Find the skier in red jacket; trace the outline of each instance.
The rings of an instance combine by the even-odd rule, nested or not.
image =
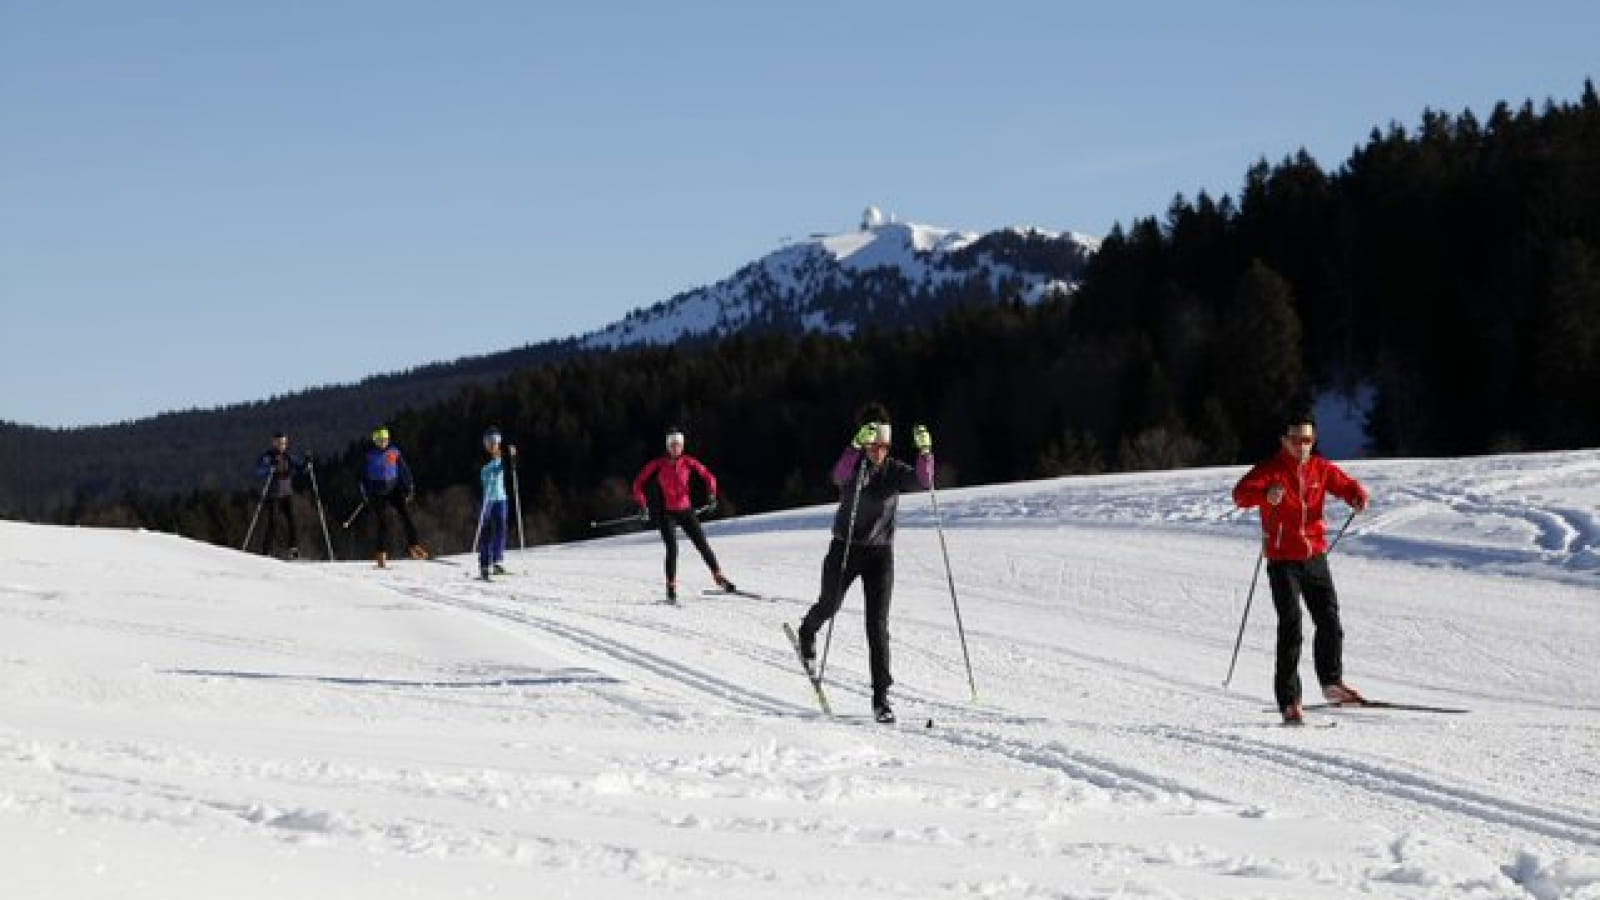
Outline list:
[[[1343,636],[1336,591],[1327,560],[1328,544],[1324,519],[1324,499],[1331,492],[1358,513],[1368,508],[1369,495],[1365,487],[1326,458],[1312,453],[1316,437],[1315,421],[1309,414],[1292,418],[1280,440],[1280,451],[1254,467],[1237,483],[1232,495],[1238,507],[1260,507],[1268,575],[1278,620],[1274,693],[1285,722],[1298,725],[1302,720],[1301,687],[1298,669],[1303,644],[1300,605],[1302,596],[1314,626],[1313,662],[1325,698],[1332,703],[1361,703],[1363,696],[1343,682],[1342,659]]]
[[[718,562],[705,537],[693,507],[690,485],[691,475],[699,476],[707,489],[709,510],[716,507],[718,486],[715,477],[700,461],[684,452],[685,438],[680,428],[669,428],[665,438],[665,453],[647,463],[634,480],[632,490],[643,521],[652,517],[645,487],[653,480],[659,489],[662,501],[657,524],[666,549],[665,568],[667,601],[675,603],[677,598],[677,543],[675,527],[680,527],[689,538],[712,573],[717,585],[731,593],[737,587],[723,575]]]

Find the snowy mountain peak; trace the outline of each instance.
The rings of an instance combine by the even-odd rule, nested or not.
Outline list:
[[[958,303],[995,302],[1017,298],[1029,303],[1075,291],[1088,260],[1098,248],[1098,240],[1077,234],[1030,228],[1006,228],[985,234],[901,221],[873,205],[863,212],[860,229],[834,234],[820,234],[788,244],[712,285],[685,292],[581,338],[582,347],[605,349],[727,336],[740,331],[820,331],[848,335],[867,325],[906,327],[930,321]]]

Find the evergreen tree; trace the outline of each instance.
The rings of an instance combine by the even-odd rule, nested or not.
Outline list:
[[[1290,413],[1304,408],[1309,400],[1301,347],[1302,332],[1289,283],[1257,259],[1244,273],[1224,314],[1217,362],[1219,393],[1224,408],[1248,448],[1270,446]]]

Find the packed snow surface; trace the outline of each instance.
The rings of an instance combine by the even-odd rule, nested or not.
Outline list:
[[[1274,617],[1264,581],[1255,593],[1234,682],[1222,685],[1256,561],[1257,519],[1228,501],[1240,468],[1055,480],[943,492],[902,501],[893,618],[898,726],[870,722],[858,588],[851,591],[829,646],[825,675],[837,717],[822,717],[780,628],[815,598],[830,508],[711,522],[708,533],[730,576],[773,600],[699,594],[710,578],[686,545],[682,606],[661,605],[660,541],[646,532],[511,553],[512,576],[485,585],[466,561],[292,565],[164,535],[0,523],[0,896],[11,898],[727,897],[732,898],[1598,898],[1600,887],[1600,451],[1563,454],[1351,463],[1375,494],[1332,555],[1347,630],[1346,677],[1370,696],[1471,712],[1341,711],[1313,713],[1307,729],[1281,728],[1269,698]],[[940,542],[940,520],[971,665],[970,683]]]

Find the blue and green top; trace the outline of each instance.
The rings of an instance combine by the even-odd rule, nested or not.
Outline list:
[[[494,458],[485,464],[480,471],[480,478],[485,502],[505,501],[507,497],[504,481],[504,461],[500,458]]]

